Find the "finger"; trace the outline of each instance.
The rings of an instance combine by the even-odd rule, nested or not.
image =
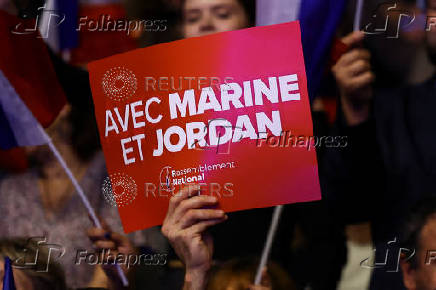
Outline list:
[[[213,219],[199,222],[189,228],[190,233],[193,234],[201,233],[205,231],[208,228],[212,226],[223,222],[228,219],[228,216],[226,214],[223,218],[217,219]]]
[[[356,61],[359,60],[365,60],[369,61],[371,56],[368,50],[364,49],[354,49],[346,53],[339,59],[338,64],[343,66],[351,64]]]
[[[111,240],[115,242],[118,245],[125,244],[129,242],[129,240],[127,236],[120,234],[116,232],[112,232],[111,235]]]
[[[342,42],[348,46],[354,46],[362,42],[364,38],[364,34],[363,31],[354,31],[341,39]]]
[[[116,244],[112,241],[105,241],[99,240],[94,243],[94,247],[97,249],[116,249]]]
[[[364,60],[358,60],[349,66],[347,69],[350,76],[354,77],[367,72],[371,71],[371,66],[369,62]]]
[[[369,72],[364,73],[354,78],[353,79],[351,85],[351,86],[354,90],[362,88],[369,85],[374,81],[375,77],[373,73],[369,71]]]
[[[217,205],[218,201],[216,197],[212,196],[202,195],[204,196],[196,196],[182,201],[176,209],[175,208],[174,214],[174,218],[177,220],[181,219],[186,212],[191,209],[198,209],[203,207]]]
[[[180,229],[184,229],[200,221],[214,219],[220,219],[224,218],[225,214],[226,213],[222,210],[210,209],[192,209],[188,211],[187,211],[183,217],[180,221],[178,226]]]
[[[200,190],[200,186],[198,185],[188,185],[178,192],[178,193],[171,197],[167,214],[167,216],[171,216],[181,201],[182,201],[188,198]]]
[[[90,239],[93,240],[105,239],[105,237],[106,231],[100,228],[99,228],[94,227],[87,230],[87,234]]]

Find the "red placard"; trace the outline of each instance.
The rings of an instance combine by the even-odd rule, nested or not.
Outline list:
[[[113,190],[125,231],[129,232],[161,224],[166,214],[169,198],[187,183],[203,183],[204,194],[216,195],[224,211],[234,211],[321,199],[315,150],[309,145],[312,141],[312,124],[299,26],[298,21],[277,25],[252,28],[162,44],[114,56],[89,64],[90,77],[100,135],[112,186],[106,184],[105,191]]]

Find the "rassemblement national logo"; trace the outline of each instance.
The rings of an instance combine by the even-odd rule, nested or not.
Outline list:
[[[173,190],[171,174],[172,167],[170,166],[166,166],[161,170],[160,175],[160,180],[159,184],[162,191],[163,190],[168,192],[172,192]]]
[[[115,173],[105,178],[102,187],[102,191],[105,198],[107,202],[114,206],[122,207],[131,203],[134,201],[137,195],[137,187],[136,183],[133,178],[128,175],[124,173]]]
[[[107,71],[103,77],[102,82],[102,86],[103,90],[107,97],[115,101],[122,101],[127,99],[133,95],[136,92],[138,84],[137,83],[137,79],[134,73],[130,70],[124,67],[119,66],[111,69]]]

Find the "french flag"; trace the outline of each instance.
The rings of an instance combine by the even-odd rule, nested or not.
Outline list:
[[[300,21],[302,39],[302,43],[305,61],[309,95],[311,101],[315,98],[328,61],[330,51],[336,31],[348,2],[347,0],[257,0],[256,16],[257,20],[257,26],[269,25],[298,20]]]
[[[68,51],[78,46],[79,36],[77,29],[78,25],[78,0],[47,0],[38,22],[38,26],[42,36],[53,51],[60,52]]]
[[[35,27],[35,19],[22,19],[0,10],[0,39],[4,40],[0,48],[0,105],[0,155],[1,167],[5,169],[11,168],[10,163],[14,163],[18,160],[24,160],[19,151],[9,149],[26,146],[43,144],[43,138],[38,130],[39,126],[48,127],[56,118],[66,102],[64,91],[59,83],[46,46],[37,32],[30,34],[11,33],[18,23],[23,27]]]
[[[5,257],[4,262],[4,270],[3,285],[3,289],[1,290],[16,290],[15,283],[14,279],[12,266],[12,262],[9,257]]]
[[[0,148],[4,150],[19,146],[33,146],[46,144],[48,142],[41,133],[40,124],[18,95],[11,83],[8,80],[2,71],[0,69],[0,134],[1,138],[0,143]]]

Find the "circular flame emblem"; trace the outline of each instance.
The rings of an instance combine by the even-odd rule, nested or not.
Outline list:
[[[129,204],[133,202],[137,195],[137,186],[133,178],[123,173],[115,173],[106,178],[103,183],[102,190],[104,196],[107,202],[114,206],[122,207]]]
[[[131,96],[136,92],[137,88],[137,79],[134,73],[130,70],[124,67],[116,67],[107,71],[103,77],[102,84],[103,90],[107,97],[115,101],[120,101],[125,100]]]

